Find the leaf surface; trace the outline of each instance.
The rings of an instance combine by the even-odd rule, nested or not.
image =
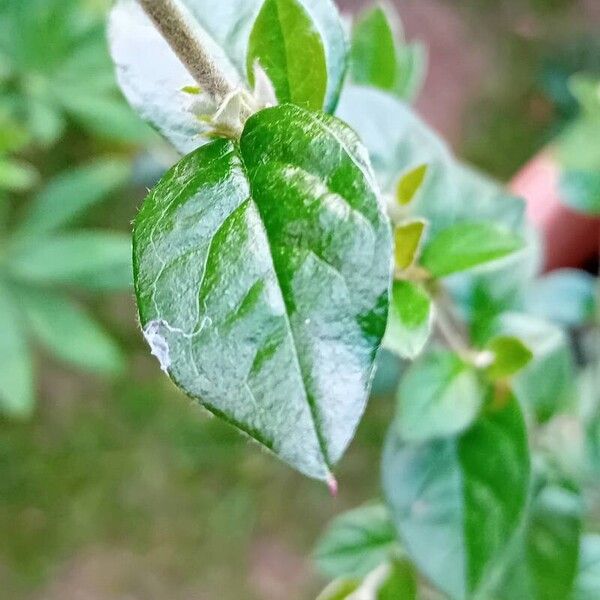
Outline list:
[[[258,112],[247,121],[239,144],[220,139],[183,158],[160,182],[142,206],[134,227],[134,271],[140,318],[149,342],[174,381],[207,408],[243,430],[302,472],[328,481],[331,469],[349,443],[366,402],[376,353],[386,324],[391,265],[391,233],[365,153],[353,132],[337,119],[287,104]]]

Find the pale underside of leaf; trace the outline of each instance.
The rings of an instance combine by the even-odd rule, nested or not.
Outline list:
[[[183,159],[159,184],[141,209],[134,230],[134,267],[142,327],[152,327],[152,340],[168,349],[167,369],[176,383],[210,410],[222,416],[307,475],[330,480],[330,469],[348,444],[364,408],[375,354],[385,326],[390,268],[390,233],[366,163],[362,163],[355,136],[337,120],[286,105],[260,112],[248,121],[239,145],[223,140],[215,141]]]

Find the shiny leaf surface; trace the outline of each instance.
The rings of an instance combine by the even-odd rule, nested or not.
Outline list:
[[[287,104],[261,111],[248,120],[239,144],[220,139],[183,158],[161,181],[143,204],[134,227],[134,267],[140,319],[152,349],[175,382],[210,410],[228,420],[308,476],[331,480],[330,469],[347,446],[365,406],[375,355],[385,329],[391,266],[391,234],[365,153],[353,132],[337,119]]]

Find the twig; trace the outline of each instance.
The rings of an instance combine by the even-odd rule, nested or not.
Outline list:
[[[209,53],[205,50],[188,24],[191,18],[187,13],[187,9],[177,0],[138,0],[140,5],[153,22],[159,31],[200,86],[204,92],[208,93],[216,103],[222,102],[224,98],[234,90],[231,84],[220,72]]]

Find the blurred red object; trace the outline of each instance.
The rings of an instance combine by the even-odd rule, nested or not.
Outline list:
[[[545,270],[551,270],[563,267],[581,267],[585,261],[596,256],[600,249],[600,219],[583,215],[561,204],[559,187],[560,167],[549,151],[545,151],[536,156],[521,169],[509,184],[511,191],[526,200],[528,218],[542,232],[545,248]]]

